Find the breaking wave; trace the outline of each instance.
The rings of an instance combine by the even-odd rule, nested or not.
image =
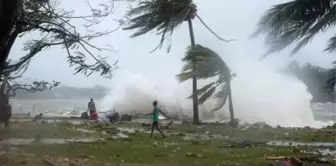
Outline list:
[[[245,67],[237,72],[237,77],[233,80],[232,85],[234,108],[236,118],[251,123],[259,121],[263,121],[271,125],[278,125],[292,127],[299,127],[306,126],[321,127],[328,124],[333,123],[333,121],[325,122],[314,120],[314,115],[310,105],[311,96],[306,90],[306,86],[296,78],[284,75],[263,65],[254,65],[254,68]],[[151,102],[158,99],[161,108],[171,114],[176,114],[183,116],[192,117],[192,101],[186,98],[191,92],[191,87],[190,83],[180,84],[175,80],[166,80],[166,82],[176,82],[175,84],[162,84],[154,79],[150,79],[140,73],[128,71],[120,74],[113,84],[113,89],[102,101],[103,110],[108,110],[115,109],[119,112],[139,112],[143,113],[150,112],[152,107]],[[214,100],[210,100],[199,107],[201,118],[204,121],[208,120],[213,121],[219,121],[227,119],[229,115],[227,105],[217,112],[208,112],[216,104]],[[258,78],[253,74],[258,72]]]

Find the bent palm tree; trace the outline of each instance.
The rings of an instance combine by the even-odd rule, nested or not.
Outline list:
[[[214,111],[218,110],[223,107],[229,97],[229,104],[231,124],[234,124],[234,117],[232,100],[231,89],[231,80],[234,75],[232,75],[230,70],[227,65],[219,55],[210,49],[197,44],[195,47],[189,47],[185,57],[181,60],[187,63],[183,66],[182,71],[177,77],[180,82],[186,81],[190,79],[195,77],[198,79],[206,79],[217,78],[217,79],[197,90],[198,98],[199,103],[202,104],[212,96],[215,94],[215,97],[218,101],[218,103],[213,110]],[[219,86],[219,89],[216,93],[216,91]]]
[[[292,1],[280,4],[274,6],[266,12],[259,22],[257,32],[253,35],[257,35],[262,33],[266,34],[267,43],[270,45],[270,48],[264,57],[276,51],[281,50],[296,42],[296,46],[292,52],[294,54],[304,46],[319,33],[335,27],[336,23],[336,0],[294,0]],[[336,34],[329,39],[327,46],[324,51],[336,52]],[[328,87],[333,89],[335,85],[335,68],[331,71],[331,76],[327,84]]]
[[[139,30],[130,37],[137,37],[147,33],[154,30],[158,32],[156,33],[162,36],[158,45],[152,52],[160,48],[161,48],[166,38],[172,34],[177,26],[181,25],[184,21],[188,22],[191,42],[191,46],[194,47],[195,43],[193,28],[192,20],[196,16],[207,29],[220,40],[227,42],[232,40],[226,40],[218,36],[215,32],[211,30],[197,14],[197,8],[192,0],[150,0],[152,1],[139,2],[139,5],[135,8],[132,9],[126,14],[130,17],[134,17],[129,21],[127,26],[122,29],[127,30],[132,30],[136,29]],[[193,77],[193,119],[194,123],[199,123],[198,107],[197,98],[197,79]],[[171,45],[168,45],[167,51],[170,52]]]

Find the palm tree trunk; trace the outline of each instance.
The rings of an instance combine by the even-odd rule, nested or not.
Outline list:
[[[192,83],[193,99],[193,123],[195,124],[199,124],[199,120],[198,103],[197,86],[197,79],[195,75],[192,79]],[[191,47],[195,47],[195,41],[194,37],[193,26],[192,21],[190,16],[188,19],[189,30],[191,42]],[[193,71],[195,67],[196,66],[193,66]]]
[[[234,116],[233,105],[232,99],[231,84],[231,78],[228,82],[228,95],[229,99],[228,97],[229,102],[229,106],[230,118],[230,123],[232,127],[236,127],[236,124]]]

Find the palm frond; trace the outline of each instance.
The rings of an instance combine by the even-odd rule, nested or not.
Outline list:
[[[296,47],[293,49],[292,53],[295,53],[312,39],[316,34],[329,28],[335,27],[336,23],[336,10],[334,2],[336,0],[295,0],[293,1],[277,5],[267,11],[258,23],[258,27],[256,31],[253,36],[255,36],[262,33],[266,34],[267,44],[270,45],[270,50],[263,56],[266,56],[274,52],[279,51],[294,43],[297,43]]]
[[[199,102],[199,104],[202,104],[213,95],[216,89],[216,87],[212,87],[208,89],[208,90],[201,94],[198,95],[201,97],[198,98]]]
[[[328,44],[325,50],[323,51],[335,52],[336,50],[336,34],[335,36],[330,38],[328,42]]]
[[[217,78],[217,80],[208,84],[197,90],[198,98],[200,104],[204,103],[208,99],[214,94],[218,86],[222,86],[222,89],[218,92],[217,92],[215,96],[219,101],[216,109],[220,108],[225,104],[226,100],[228,93],[226,92],[228,88],[227,87],[227,83],[231,78],[231,72],[228,66],[218,54],[210,49],[201,45],[197,45],[194,47],[188,47],[185,57],[181,60],[185,62],[185,64],[182,69],[182,71],[177,77],[180,82],[186,81],[193,78],[194,75],[198,79],[202,79]],[[222,101],[224,104],[221,104]],[[189,98],[193,96],[191,95]]]
[[[167,36],[172,34],[175,28],[183,23],[190,14],[192,12],[196,10],[195,7],[197,6],[192,4],[192,0],[176,0],[162,1],[153,0],[145,2],[140,2],[136,8],[133,8],[127,13],[131,18],[127,25],[122,29],[127,30],[138,30],[130,37],[137,37],[152,31],[157,31],[157,34],[162,36],[158,45],[158,46],[154,48],[151,52],[155,51],[156,49],[161,48]]]
[[[186,81],[190,79],[195,75],[196,75],[195,72],[189,71],[188,72],[184,72],[177,75],[177,79],[181,82],[182,82]]]
[[[200,89],[197,90],[197,94],[199,95],[204,93],[210,89],[210,88],[214,86],[216,82],[212,82],[204,86]],[[193,95],[191,95],[187,98],[192,98]]]
[[[153,1],[146,1],[144,2],[139,2],[138,6],[136,8],[132,8],[128,11],[127,11],[126,15],[131,16],[144,14],[142,13],[148,13],[153,12],[154,9],[154,12],[156,8],[154,8],[155,4],[155,2]]]
[[[215,98],[217,99],[217,103],[215,107],[215,108],[212,109],[212,111],[216,111],[222,108],[225,104],[227,100],[229,92],[228,94],[228,89],[229,91],[227,84],[226,84],[222,85],[222,86],[221,90],[216,93]]]
[[[196,66],[195,67],[195,70],[200,70],[199,73],[203,73],[203,77],[201,78],[209,78],[213,77],[219,73],[227,78],[228,78],[231,72],[228,66],[218,54],[210,49],[206,47],[204,47],[200,45],[196,45],[194,48],[188,47],[185,57],[181,60],[187,63],[186,64],[183,68],[183,71],[190,70],[192,70],[192,65]]]
[[[205,27],[217,38],[222,41],[227,42],[235,41],[235,39],[225,39],[221,37],[209,27],[197,13],[195,13],[196,16]]]

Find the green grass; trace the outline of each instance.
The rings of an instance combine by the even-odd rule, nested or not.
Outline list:
[[[161,139],[159,135],[156,135],[157,139],[150,139],[148,134],[141,134],[139,133],[133,136],[131,141],[118,140],[89,144],[56,145],[35,145],[20,147],[27,152],[40,156],[48,155],[54,157],[60,157],[75,158],[79,156],[92,156],[93,163],[96,162],[103,161],[107,163],[122,163],[149,165],[174,165],[178,166],[193,165],[199,166],[203,165],[232,164],[256,166],[262,165],[266,165],[268,162],[264,160],[264,156],[275,156],[292,155],[297,154],[290,148],[257,147],[253,148],[220,148],[221,142],[219,141],[213,141],[195,142],[182,140],[181,137],[176,136],[172,136],[165,140]],[[190,153],[195,154],[195,156],[189,155]]]
[[[46,124],[26,123],[18,123],[16,124],[11,124],[11,128],[10,129],[0,128],[0,139],[15,138],[34,138],[38,135],[43,138],[66,138],[81,137],[85,136],[84,137],[92,135],[96,135],[95,134],[89,133],[85,133],[74,130],[72,130],[67,126],[58,125],[52,124]]]
[[[45,165],[42,160],[43,156],[49,156],[53,162],[57,162],[58,158],[81,159],[85,159],[85,165],[92,166],[100,165],[141,166],[187,166],[191,165],[202,166],[214,166],[243,165],[254,166],[267,165],[268,161],[263,158],[266,156],[290,156],[294,155],[298,156],[302,155],[300,150],[289,147],[271,147],[264,145],[250,148],[238,147],[231,148],[224,146],[228,144],[232,141],[240,141],[244,139],[255,141],[282,140],[313,141],[335,141],[335,130],[286,129],[282,128],[278,129],[250,129],[246,130],[230,129],[219,126],[215,127],[209,126],[177,125],[174,128],[166,131],[180,133],[169,135],[167,139],[162,139],[160,135],[156,134],[154,139],[149,139],[149,134],[139,133],[131,134],[129,139],[110,140],[84,144],[82,143],[76,143],[60,145],[43,145],[38,143],[30,145],[19,146],[23,151],[31,155],[16,153],[7,156],[6,162],[1,156],[0,161],[2,166],[23,165],[17,163],[24,160],[26,166],[34,166]],[[38,134],[45,138],[62,138],[102,136],[101,131],[110,131],[105,137],[116,133],[116,127],[136,127],[140,124],[128,124],[107,126],[98,124],[82,125],[76,127],[99,131],[95,133],[85,133],[74,130],[74,126],[67,124],[60,125],[46,124],[18,124],[9,130],[0,128],[1,138],[31,138]],[[232,137],[227,141],[215,139],[204,141],[187,141],[182,139],[185,133],[206,133],[209,135],[216,134]],[[319,164],[314,164],[311,166],[319,166]]]

